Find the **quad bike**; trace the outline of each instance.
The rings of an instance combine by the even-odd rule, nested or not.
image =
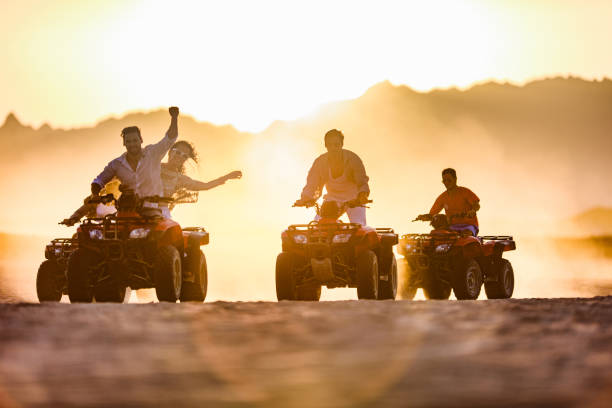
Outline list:
[[[512,236],[473,236],[469,230],[459,231],[450,230],[448,217],[440,214],[433,216],[425,214],[412,221],[430,221],[434,229],[428,234],[408,234],[401,236],[397,252],[404,257],[400,261],[401,278],[400,296],[405,299],[413,299],[418,288],[422,288],[427,299],[448,299],[452,290],[458,300],[477,299],[484,284],[486,294],[489,299],[511,298],[514,287],[514,275],[511,263],[502,257],[504,252],[517,249]],[[466,216],[461,213],[458,217]]]
[[[37,272],[36,285],[37,295],[40,302],[59,302],[64,294],[67,294],[67,284],[66,275],[68,260],[70,256],[78,247],[78,240],[75,238],[58,238],[53,240],[45,247],[45,256],[46,260],[42,262]]]
[[[397,291],[397,264],[392,249],[398,242],[398,237],[391,228],[373,228],[354,223],[345,223],[337,220],[347,208],[361,205],[358,201],[354,200],[338,206],[335,202],[326,202],[320,207],[315,202],[293,205],[309,207],[315,206],[320,219],[306,224],[291,225],[281,234],[282,244],[282,251],[276,258],[276,291],[278,300],[296,300],[319,301],[322,284],[329,288],[346,287],[357,288],[358,299],[395,299]]]
[[[117,212],[101,218],[86,218],[78,228],[78,248],[69,259],[67,273],[67,290],[71,302],[91,302],[94,298],[98,302],[122,302],[127,288],[136,289],[155,288],[158,299],[165,302],[188,301],[204,301],[207,289],[207,266],[205,257],[200,247],[209,243],[209,234],[201,227],[182,228],[175,221],[163,218],[157,204],[172,204],[172,198],[156,197],[139,198],[134,192],[124,191],[119,200],[106,196],[99,199],[115,200]]]

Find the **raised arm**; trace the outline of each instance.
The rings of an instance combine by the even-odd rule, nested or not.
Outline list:
[[[234,171],[216,179],[209,182],[204,182],[192,179],[188,176],[182,175],[179,178],[178,184],[179,188],[185,188],[192,191],[199,191],[208,190],[223,184],[228,180],[233,179],[237,179],[242,177],[242,171]]]
[[[169,112],[171,119],[170,125],[164,137],[157,143],[147,147],[158,157],[161,162],[164,156],[176,141],[178,134],[178,125],[179,107],[170,107]]]
[[[176,139],[178,135],[178,122],[179,108],[177,107],[170,107],[169,109],[169,113],[171,117],[171,121],[167,134],[170,139]]]

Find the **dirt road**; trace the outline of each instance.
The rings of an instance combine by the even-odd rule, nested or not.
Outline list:
[[[383,407],[496,406],[575,406],[612,407],[612,297],[584,299],[557,299],[461,302],[453,301],[371,301],[252,303],[85,305],[55,304],[0,304],[0,407],[84,406],[319,407],[379,406]]]

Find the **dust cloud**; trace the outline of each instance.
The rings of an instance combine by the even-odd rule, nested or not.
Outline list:
[[[280,234],[289,224],[308,222],[314,215],[313,211],[290,207],[299,196],[312,161],[324,151],[323,134],[333,127],[345,133],[344,147],[360,155],[370,178],[372,204],[367,214],[369,225],[394,228],[399,234],[429,231],[427,224],[410,222],[417,215],[428,211],[436,197],[443,191],[440,171],[448,166],[457,169],[458,183],[471,189],[482,199],[479,214],[481,234],[515,235],[518,251],[508,254],[516,273],[515,297],[582,296],[605,294],[612,268],[610,257],[559,250],[550,243],[559,237],[588,236],[590,232],[569,223],[570,217],[595,206],[612,206],[612,196],[604,178],[610,166],[605,154],[611,140],[602,136],[612,130],[612,125],[595,103],[582,96],[591,108],[570,111],[559,95],[570,98],[576,83],[551,80],[555,93],[537,84],[519,88],[507,85],[483,86],[464,92],[449,90],[422,94],[386,83],[377,85],[358,99],[330,104],[308,117],[290,122],[277,122],[259,134],[240,133],[230,126],[218,127],[183,117],[179,121],[180,138],[194,142],[201,159],[188,167],[187,175],[206,182],[234,170],[243,170],[244,177],[200,194],[198,203],[176,207],[172,217],[184,226],[203,226],[211,233],[211,244],[204,248],[209,266],[209,300],[275,300],[274,263],[281,246]],[[74,230],[55,224],[77,208],[89,191],[89,185],[106,163],[124,152],[119,133],[122,127],[135,124],[141,127],[145,144],[157,142],[169,124],[167,112],[161,110],[105,120],[93,128],[68,130],[32,129],[14,120],[0,128],[1,177],[0,188],[7,193],[0,218],[0,232],[35,235],[47,238],[71,236]],[[4,279],[12,280],[12,290],[2,283],[3,292],[22,300],[35,300],[33,281],[38,264],[43,260],[45,239],[40,239],[27,255],[4,254],[0,266]],[[324,291],[323,299],[355,299],[353,290]],[[577,139],[579,134],[589,138],[587,149]],[[607,81],[600,92],[609,92]],[[501,98],[505,92],[514,96]]]

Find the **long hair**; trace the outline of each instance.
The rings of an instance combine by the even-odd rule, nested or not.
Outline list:
[[[190,142],[183,140],[179,140],[173,144],[172,149],[176,148],[176,147],[181,145],[185,147],[189,150],[189,158],[190,158],[196,163],[200,162],[199,161],[199,156],[193,144]],[[182,174],[186,173],[185,172],[185,163],[184,161],[179,171]]]

